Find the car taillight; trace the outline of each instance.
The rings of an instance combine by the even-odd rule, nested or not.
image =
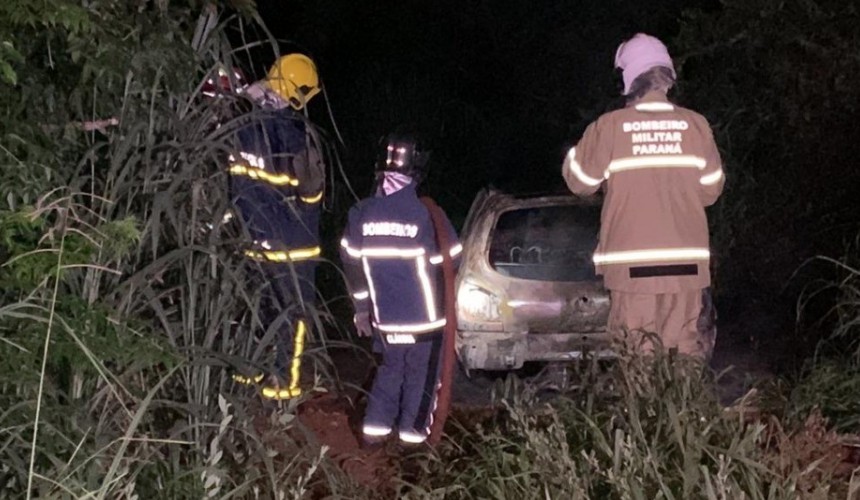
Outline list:
[[[466,281],[459,288],[457,298],[459,311],[468,319],[480,321],[498,321],[501,317],[499,309],[501,300],[498,296],[487,290],[473,283]]]

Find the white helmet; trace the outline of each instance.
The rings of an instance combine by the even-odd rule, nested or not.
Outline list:
[[[672,60],[665,45],[658,38],[642,33],[638,33],[633,37],[619,45],[615,57],[615,67],[622,70],[624,85],[623,95],[628,94],[635,79],[650,69],[659,66],[668,68],[674,77],[676,76]]]

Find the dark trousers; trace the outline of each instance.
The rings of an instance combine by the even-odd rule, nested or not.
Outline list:
[[[261,320],[267,330],[274,329],[275,355],[275,369],[278,375],[288,380],[296,379],[305,339],[312,321],[310,311],[314,303],[316,293],[314,277],[317,265],[316,261],[304,261],[292,263],[260,263],[267,282],[263,294],[263,302],[261,306]]]
[[[312,322],[310,312],[316,296],[315,277],[317,261],[312,259],[293,261],[262,260],[267,250],[287,253],[291,250],[307,249],[319,246],[319,229],[321,209],[319,205],[287,205],[270,186],[261,186],[257,181],[239,190],[240,184],[246,179],[233,179],[235,192],[243,193],[235,197],[235,202],[239,209],[245,226],[252,240],[267,243],[265,249],[258,246],[252,249],[258,254],[253,259],[259,265],[263,282],[260,318],[268,336],[274,335],[275,351],[275,369],[277,374],[288,381],[291,386],[297,384],[301,358],[306,335]]]
[[[440,331],[415,336],[418,342],[411,344],[382,344],[383,363],[379,367],[370,393],[363,427],[364,433],[367,437],[386,435],[397,427],[401,440],[415,442],[423,441],[427,437],[435,408],[439,373],[442,335]]]

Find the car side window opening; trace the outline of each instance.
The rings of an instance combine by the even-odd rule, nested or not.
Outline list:
[[[600,208],[580,205],[561,205],[517,209],[506,211],[500,214],[492,232],[489,253],[489,263],[498,272],[509,277],[545,281],[591,281],[596,280],[592,257],[598,239]]]

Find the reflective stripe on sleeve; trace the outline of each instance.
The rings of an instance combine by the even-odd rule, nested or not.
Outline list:
[[[261,251],[253,250],[245,250],[244,254],[251,259],[259,261],[282,262],[293,262],[311,259],[319,256],[321,253],[320,247],[313,247],[289,250],[290,251],[277,251],[265,250]]]
[[[600,177],[600,179],[591,177],[584,172],[580,164],[576,160],[575,156],[576,154],[575,147],[572,147],[568,153],[565,161],[573,174],[579,181],[588,186],[594,187],[602,183],[604,179]]]
[[[320,202],[323,196],[323,191],[321,191],[317,194],[312,196],[303,197],[300,197],[300,200],[308,204],[315,204],[319,202]]]
[[[357,258],[361,258],[362,255],[360,250],[356,248],[350,246],[348,241],[346,238],[342,238],[340,243],[342,247],[350,257]]]
[[[261,169],[238,164],[232,164],[229,169],[229,173],[233,175],[244,176],[257,180],[261,180],[273,185],[280,186],[288,185],[293,186],[298,186],[299,181],[285,174],[273,174]]]
[[[715,184],[720,181],[723,177],[723,171],[720,167],[720,169],[714,172],[705,175],[700,178],[700,183],[703,185],[711,185]]]
[[[365,300],[369,298],[369,291],[365,290],[366,291],[357,292],[353,294],[353,298],[360,301]]]

